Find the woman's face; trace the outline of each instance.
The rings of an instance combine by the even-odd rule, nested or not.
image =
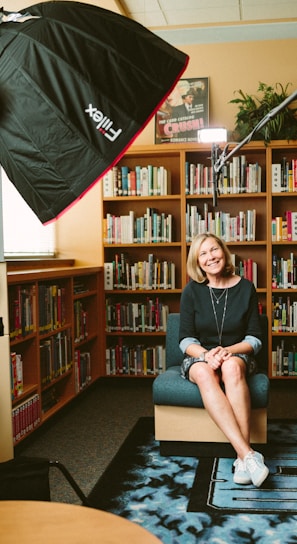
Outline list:
[[[214,238],[208,238],[201,244],[198,256],[198,263],[201,269],[206,273],[207,277],[214,275],[216,276],[221,275],[225,267],[225,256],[223,250],[218,243]]]

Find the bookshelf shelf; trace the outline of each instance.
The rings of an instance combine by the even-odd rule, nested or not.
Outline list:
[[[23,387],[23,392],[16,398],[12,400],[12,405],[15,406],[19,403],[24,400],[29,396],[37,392],[38,388],[38,384],[37,383],[35,384],[27,384],[27,385]]]
[[[12,271],[7,273],[9,314],[11,337],[10,345],[13,382],[12,389],[13,425],[14,444],[17,444],[69,402],[86,387],[104,374],[104,362],[101,355],[104,351],[103,318],[102,312],[103,300],[103,270],[99,267],[79,267],[71,266],[66,268]],[[75,342],[75,337],[80,326],[84,328],[79,342]],[[77,312],[78,304],[82,314]],[[24,333],[29,327],[31,332]]]
[[[72,370],[68,370],[58,377],[56,378],[51,379],[51,382],[47,384],[43,385],[42,384],[41,391],[43,392],[48,390],[54,387],[60,382],[68,378],[68,377],[72,375]]]
[[[207,178],[210,168],[211,148],[206,144],[172,144],[148,146],[135,146],[128,151],[118,164],[118,169],[125,165],[131,170],[149,165],[157,168],[162,166],[170,172],[171,184],[171,194],[159,196],[104,196],[104,186],[102,190],[102,216],[127,214],[131,209],[135,210],[135,217],[143,214],[147,207],[154,208],[159,212],[172,213],[173,233],[172,242],[158,243],[103,244],[104,262],[109,263],[114,261],[116,254],[127,253],[131,262],[139,261],[146,262],[148,254],[153,254],[154,259],[171,260],[175,265],[175,290],[109,289],[105,291],[106,305],[133,302],[144,303],[147,297],[157,297],[167,305],[169,312],[179,311],[180,294],[188,279],[185,265],[190,244],[186,221],[186,213],[189,207],[196,207],[196,212],[204,218],[205,210],[214,217],[215,211],[235,218],[240,210],[245,214],[255,210],[256,219],[254,239],[226,240],[237,262],[245,262],[250,259],[257,263],[257,277],[256,286],[260,304],[263,310],[268,315],[269,327],[273,332],[272,318],[276,296],[289,297],[297,301],[297,289],[272,289],[272,255],[277,252],[283,259],[294,252],[297,240],[290,241],[285,239],[273,242],[272,233],[272,219],[278,215],[285,219],[286,210],[297,211],[297,185],[290,193],[283,188],[276,192],[273,165],[276,163],[283,166],[286,161],[290,166],[297,157],[297,142],[274,141],[267,145],[256,141],[243,146],[239,154],[245,156],[247,165],[253,165],[249,172],[256,172],[256,177],[249,179],[246,191],[256,188],[253,192],[242,192],[242,182],[233,182],[233,173],[238,164],[238,157],[234,159],[231,182],[229,168],[224,173],[223,190],[219,196],[216,208],[213,208],[212,185]],[[120,336],[130,346],[142,342],[144,346],[158,345],[164,341],[165,332],[126,332],[118,330],[114,332],[106,332],[106,350],[114,347],[116,337]],[[289,379],[278,372],[276,376],[273,360],[273,353],[279,340],[294,343],[295,331],[269,334],[269,350],[271,357],[269,368],[270,379]],[[192,180],[190,185],[190,164],[200,180],[198,184]],[[199,194],[188,194],[196,191]]]
[[[220,200],[231,200],[238,199],[242,200],[249,199],[265,199],[266,197],[267,196],[265,192],[257,193],[253,192],[255,193],[247,193],[225,194],[220,194],[219,197]],[[185,196],[187,200],[196,199],[200,200],[199,199],[203,200],[207,199],[212,200],[212,197],[213,198],[211,194],[190,194]]]
[[[45,412],[43,412],[42,417],[42,423],[44,423],[50,419],[53,416],[60,410],[66,406],[72,399],[70,397],[66,399],[65,397],[62,399],[58,400],[54,406],[50,408]]]
[[[174,194],[170,195],[156,195],[134,196],[127,196],[107,197],[103,197],[106,202],[123,202],[130,201],[128,202],[134,201],[132,202],[159,201],[167,201],[178,200],[182,197],[181,196],[180,194]],[[210,194],[209,197],[211,198]]]
[[[167,248],[169,244],[169,243],[165,242],[153,242],[151,243],[130,243],[122,244],[124,243],[118,244],[106,244],[105,242],[104,246],[105,250],[117,248],[122,248],[126,247],[131,249],[138,248],[147,248],[151,249],[158,248]],[[181,242],[170,242],[170,249],[171,248],[180,248],[182,244]]]
[[[167,290],[161,289],[138,289],[134,290],[130,289],[115,289],[110,291],[106,291],[106,295],[110,293],[110,294],[123,295],[136,295],[140,294],[145,295],[150,294],[154,295],[155,294],[172,294],[181,293],[181,289],[165,289]]]
[[[71,328],[71,323],[65,323],[64,325],[53,330],[47,332],[39,331],[39,338],[43,340],[51,337],[56,335],[61,332],[65,331],[70,328]]]
[[[79,348],[84,346],[89,343],[97,339],[97,334],[96,332],[94,333],[89,333],[87,337],[79,341],[80,342],[75,342],[75,348]]]
[[[271,332],[272,336],[278,337],[282,336],[280,337],[292,337],[292,333],[288,332],[283,332],[279,331],[281,332]]]
[[[138,332],[133,332],[133,336],[137,337],[138,336],[143,336],[152,337],[152,336],[156,337],[160,336],[161,337],[166,335],[166,332],[161,331],[155,332],[140,332],[136,331]],[[106,332],[106,336],[111,336],[118,337],[119,335],[124,337],[125,336],[129,337],[131,334],[131,332],[125,331],[118,331],[114,332]]]
[[[35,339],[35,333],[31,333],[21,338],[13,339],[10,340],[10,345],[11,347],[16,346],[21,343],[28,342],[29,342],[34,339]]]
[[[73,299],[76,300],[78,300],[85,299],[85,298],[97,296],[97,291],[93,290],[91,291],[87,291],[83,293],[76,293],[73,295]]]
[[[283,240],[281,241],[274,241],[272,242],[272,246],[284,246],[282,247],[289,246],[296,246],[296,240],[294,241]]]
[[[272,194],[272,198],[274,199],[274,198],[278,199],[280,197],[286,199],[286,198],[290,198],[295,197],[295,199],[297,195],[291,192],[286,192],[282,191],[284,192],[276,192]]]

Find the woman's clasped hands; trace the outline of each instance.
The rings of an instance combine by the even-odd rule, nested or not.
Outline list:
[[[205,356],[205,360],[208,364],[213,370],[218,370],[225,361],[229,359],[232,355],[231,353],[226,350],[227,349],[220,346],[216,346],[218,347],[213,348],[207,352]]]

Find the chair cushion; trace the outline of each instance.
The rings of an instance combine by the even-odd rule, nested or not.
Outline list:
[[[180,373],[180,366],[170,366],[166,371],[158,376],[153,383],[153,400],[154,404],[161,405],[178,406],[204,408],[200,392],[198,387],[190,381],[181,378]],[[269,388],[269,380],[266,374],[260,373],[251,376],[247,379],[251,397],[251,402],[252,408],[264,408],[268,406]]]

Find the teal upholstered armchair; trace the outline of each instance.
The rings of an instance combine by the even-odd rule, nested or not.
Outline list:
[[[180,377],[180,365],[184,356],[179,347],[179,323],[180,317],[179,313],[173,313],[168,316],[166,339],[166,371],[155,379],[153,385],[153,398],[155,413],[155,438],[161,442],[177,441],[190,442],[226,442],[226,438],[211,419],[204,407],[198,386]],[[267,375],[268,361],[267,336],[267,315],[260,316],[263,338],[263,347],[257,356],[258,372],[247,379],[250,391],[252,408],[251,423],[251,442],[260,444],[267,442],[267,411],[269,392],[269,380]]]

